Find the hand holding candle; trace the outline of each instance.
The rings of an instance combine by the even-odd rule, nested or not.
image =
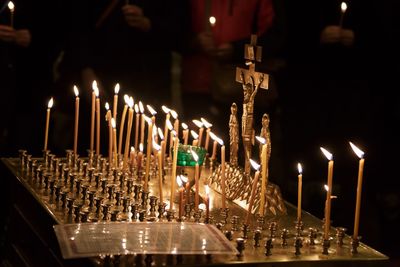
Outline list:
[[[74,154],[77,155],[77,151],[78,135],[79,117],[79,103],[80,101],[79,96],[79,92],[78,88],[74,85],[73,89],[76,97],[75,100],[75,114],[74,133],[74,144],[73,146]]]
[[[354,227],[353,238],[354,240],[358,239],[359,226],[360,210],[361,203],[362,185],[363,175],[364,161],[364,152],[354,145],[353,143],[349,142],[351,147],[354,152],[359,158],[359,162],[358,179],[357,188],[356,205],[355,212]]]
[[[49,129],[50,115],[50,111],[53,105],[53,98],[51,98],[48,103],[48,106],[46,116],[45,136],[44,141],[44,146],[43,150],[46,151],[48,147],[48,135]]]
[[[325,215],[324,240],[329,240],[330,224],[331,204],[332,185],[333,173],[333,163],[334,165],[333,159],[333,155],[328,151],[322,147],[320,147],[321,150],[327,159],[329,160],[328,164],[328,168],[327,189],[326,202]]]

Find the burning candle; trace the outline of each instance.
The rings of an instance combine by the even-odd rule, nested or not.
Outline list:
[[[108,102],[105,103],[106,115],[106,121],[108,122],[109,134],[109,164],[112,164],[112,147],[113,143],[112,136],[112,129],[111,120],[112,116]]]
[[[139,108],[141,115],[140,138],[140,143],[144,143],[144,136],[145,126],[144,111],[144,107],[141,101],[139,101]]]
[[[113,156],[114,168],[116,168],[118,167],[118,163],[117,146],[117,137],[116,126],[115,119],[113,118],[111,118],[112,133],[113,139]]]
[[[177,134],[179,133],[179,121],[177,112],[175,110],[171,110],[170,112],[172,116],[174,119],[174,129]]]
[[[211,160],[212,161],[216,159],[216,153],[217,145],[217,141],[219,138],[212,132],[210,132],[210,137],[214,140],[212,153]]]
[[[118,100],[118,95],[120,88],[120,87],[119,83],[117,83],[114,88],[114,97],[113,101],[114,99],[113,106],[113,116],[112,116],[116,122],[117,116]]]
[[[152,115],[151,119],[154,126],[155,122],[155,118],[156,120],[155,116],[157,113],[157,112],[152,106],[148,105],[147,104],[147,108],[151,115]]]
[[[361,201],[362,187],[363,175],[364,161],[364,152],[357,147],[353,143],[349,142],[351,147],[354,152],[359,158],[359,162],[358,179],[357,188],[356,205],[355,212],[354,227],[353,238],[354,240],[358,239],[359,226],[360,210]]]
[[[96,154],[99,155],[100,155],[100,104],[99,91],[97,87],[95,88],[96,102]]]
[[[174,210],[173,209],[174,201],[175,185],[175,181],[174,177],[176,177],[177,161],[178,152],[178,148],[179,140],[176,132],[174,131],[170,131],[173,133],[174,137],[174,142],[173,153],[174,151],[173,158],[172,171],[171,180],[171,184],[170,189],[171,187],[170,204],[170,211]]]
[[[197,120],[192,120],[193,123],[198,127],[199,127],[198,138],[198,146],[200,147],[202,143],[202,137],[204,129],[203,124],[201,121]]]
[[[147,192],[148,190],[148,182],[150,170],[151,156],[151,150],[153,146],[152,143],[153,125],[153,123],[151,119],[146,116],[144,117],[148,125],[148,136],[147,140],[146,159],[146,170],[144,180],[145,178],[144,185],[144,191]]]
[[[216,23],[216,18],[214,16],[210,16],[209,18],[209,22],[211,27],[214,27]]]
[[[130,156],[130,163],[132,167],[135,165],[136,153],[135,149],[132,145],[131,147]]]
[[[124,152],[123,168],[126,169],[127,167],[127,163],[129,150],[130,144],[131,132],[133,117],[133,111],[134,101],[132,97],[130,97],[128,103],[129,109],[128,118],[127,131],[125,143]]]
[[[250,218],[252,211],[253,206],[255,198],[256,189],[258,185],[258,182],[260,171],[259,172],[260,165],[254,161],[255,160],[250,159],[250,162],[252,166],[256,171],[254,176],[250,198],[248,209],[245,221],[248,226],[250,225]]]
[[[119,132],[118,149],[118,154],[121,155],[122,149],[122,142],[124,127],[126,115],[128,108],[129,96],[125,94],[124,97],[125,104],[124,107],[121,119],[120,127]]]
[[[135,129],[135,147],[139,146],[138,145],[139,131],[139,129],[140,114],[139,111],[140,111],[139,108],[138,104],[136,104],[135,103],[134,108],[136,114]]]
[[[158,166],[159,166],[158,170],[159,184],[159,199],[160,203],[163,203],[163,196],[162,181],[163,177],[162,160],[161,152],[162,150],[162,146],[159,145],[155,142],[153,142],[153,147],[157,152]]]
[[[186,202],[184,203],[189,204],[190,202],[190,185],[189,180],[187,176],[181,175],[181,179],[184,184],[185,188],[186,196]]]
[[[192,146],[198,146],[198,137],[199,137],[197,133],[195,131],[191,130],[190,132],[192,136],[193,140],[192,142]]]
[[[342,28],[343,24],[344,15],[347,9],[347,4],[344,2],[342,2],[341,5],[341,14],[340,18],[339,27]]]
[[[182,221],[183,211],[183,198],[184,190],[183,183],[181,177],[181,175],[178,175],[176,178],[177,183],[179,188],[179,221]]]
[[[226,203],[225,182],[225,147],[224,143],[222,139],[218,139],[218,142],[221,146],[221,195],[222,205],[222,209],[225,209],[226,207]]]
[[[161,148],[160,150],[161,158],[161,162],[162,162],[160,166],[160,167],[163,171],[164,161],[165,154],[166,148],[166,144],[165,142],[163,133],[161,128],[158,127],[158,134],[160,138],[161,142],[160,143]]]
[[[188,143],[188,133],[189,135],[188,125],[186,123],[182,123],[181,125],[183,130],[183,133],[184,145],[187,145]]]
[[[8,2],[8,7],[10,11],[10,26],[13,27],[14,27],[14,12],[15,6],[13,2],[11,1]]]
[[[95,124],[95,98],[96,100],[95,88],[97,88],[97,82],[94,80],[92,84],[92,97],[91,114],[91,119],[90,144],[90,150],[93,151],[94,149],[94,142]]]
[[[208,122],[208,121],[203,118],[201,118],[201,120],[204,126],[207,128],[206,133],[205,146],[204,146],[208,153],[208,151],[209,141],[211,128],[212,126],[212,124]]]
[[[74,147],[73,145],[74,154],[77,155],[77,151],[78,135],[79,117],[79,104],[80,100],[79,96],[79,92],[78,88],[74,85],[73,89],[76,97],[75,100],[75,115],[74,134]]]
[[[49,130],[50,116],[50,111],[54,102],[52,97],[48,102],[48,106],[46,116],[46,125],[45,130],[44,147],[43,151],[47,151],[48,143],[48,134]]]
[[[333,175],[333,166],[334,162],[333,159],[333,155],[328,151],[322,147],[320,147],[321,150],[327,159],[329,160],[328,165],[328,171],[327,186],[328,188],[326,198],[325,220],[324,235],[324,239],[327,240],[329,239],[330,222],[331,206],[332,183]]]
[[[172,122],[171,124],[170,120],[167,121],[167,126],[170,131],[170,142],[169,149],[170,147],[169,154],[169,158],[172,158],[171,155],[172,152],[171,149],[173,145],[173,132],[172,134],[173,129]]]
[[[198,210],[199,200],[199,181],[200,175],[199,166],[198,162],[199,158],[196,152],[192,150],[190,150],[194,160],[195,160],[196,164],[195,165],[195,207],[196,211]]]
[[[302,198],[302,166],[299,162],[298,165],[298,170],[299,174],[298,175],[298,198],[297,217],[297,221],[300,222],[301,220],[301,214],[302,210],[301,206]]]
[[[170,119],[170,113],[171,109],[163,105],[162,108],[163,112],[166,113],[166,116],[164,128],[164,132],[165,144],[167,144],[168,138],[168,127],[167,123]]]
[[[261,217],[264,217],[265,213],[265,193],[268,181],[267,173],[268,169],[267,154],[267,146],[265,138],[258,136],[255,138],[262,144],[261,163],[261,174],[262,180],[261,184],[260,205],[259,213]]]

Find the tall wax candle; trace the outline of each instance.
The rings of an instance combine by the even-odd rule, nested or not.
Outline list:
[[[264,138],[257,136],[256,139],[262,144],[261,161],[261,176],[262,180],[261,184],[260,203],[259,213],[261,217],[264,217],[265,213],[265,198],[267,182],[267,172],[268,168],[267,155],[267,146],[266,141]]]
[[[135,125],[135,147],[137,147],[139,143],[138,144],[139,140],[139,130],[140,116],[140,112],[138,104],[135,104],[134,107],[135,112],[136,116]]]
[[[122,144],[123,134],[125,122],[126,115],[128,108],[129,96],[125,94],[124,97],[125,104],[124,107],[119,128],[119,132],[118,147],[118,155],[121,155],[122,149]]]
[[[95,81],[93,81],[92,86],[92,96],[91,115],[91,121],[90,140],[90,150],[93,151],[94,149],[94,145],[95,127],[95,101],[96,97],[95,88],[97,88],[97,82]]]
[[[301,221],[302,207],[301,209],[302,203],[302,166],[299,162],[298,164],[298,173],[299,171],[298,178],[298,198],[297,205],[298,203],[297,210],[297,221],[299,222]]]
[[[328,160],[329,160],[328,165],[327,190],[326,201],[325,218],[324,235],[324,239],[327,240],[329,239],[331,210],[331,203],[332,189],[333,169],[334,162],[333,159],[333,155],[328,151],[322,147],[320,147],[321,150]]]
[[[75,114],[74,133],[74,144],[73,146],[74,154],[77,155],[77,151],[78,135],[79,117],[79,105],[80,103],[79,92],[78,88],[74,85],[74,87],[73,87],[76,98],[75,99]]]
[[[250,219],[255,198],[256,190],[258,185],[258,181],[260,172],[259,169],[260,165],[258,164],[254,161],[250,159],[251,164],[256,171],[254,177],[252,185],[252,188],[247,212],[245,221],[246,225],[250,226]]]
[[[146,168],[144,180],[144,191],[147,192],[148,190],[148,183],[150,170],[151,156],[151,151],[153,146],[152,143],[153,124],[151,119],[146,117],[145,118],[146,122],[147,120],[148,126],[148,135],[147,140],[146,159]]]
[[[53,98],[51,98],[48,103],[48,106],[46,114],[46,122],[45,131],[44,146],[43,150],[46,151],[48,147],[48,134],[49,130],[50,116],[50,111],[53,105]]]
[[[102,154],[100,152],[100,111],[101,113],[100,107],[100,103],[99,92],[98,88],[95,89],[96,99],[96,154],[98,155]]]
[[[125,143],[124,152],[123,167],[125,170],[128,166],[127,162],[128,160],[128,156],[130,144],[131,133],[133,117],[133,98],[131,97],[130,96],[128,104],[129,108],[128,118],[127,131]]]
[[[118,92],[119,94],[120,87],[119,83],[117,83],[114,88],[114,92],[113,107],[113,112],[112,116],[116,122],[117,119],[117,115],[118,101]]]
[[[350,144],[354,152],[359,158],[358,180],[357,185],[356,205],[355,210],[354,224],[353,239],[358,239],[359,227],[360,212],[361,200],[362,189],[363,173],[365,159],[364,158],[364,152],[357,147],[352,143],[350,141]]]
[[[176,133],[174,138],[173,157],[172,171],[171,180],[171,184],[170,189],[171,187],[170,202],[170,211],[174,210],[173,209],[174,202],[175,186],[175,180],[176,174],[177,164],[178,148],[179,140]]]

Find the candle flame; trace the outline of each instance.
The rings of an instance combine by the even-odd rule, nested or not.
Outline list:
[[[343,13],[346,12],[347,8],[347,4],[344,2],[342,2],[341,5],[341,10]]]
[[[212,132],[209,133],[209,134],[211,138],[215,141],[217,141],[219,138]]]
[[[196,125],[196,126],[200,128],[203,127],[203,123],[200,121],[195,119],[191,121]]]
[[[198,208],[201,210],[205,210],[206,209],[206,205],[203,203],[202,203],[198,205]]]
[[[157,130],[158,128],[155,123],[153,126],[152,132],[152,136],[155,137],[157,134]]]
[[[173,126],[170,120],[169,119],[166,121],[167,127],[169,130],[173,130]]]
[[[191,130],[190,132],[193,138],[194,139],[198,139],[199,136],[195,131]]]
[[[355,154],[361,159],[364,157],[364,152],[361,150],[351,142],[349,142],[350,145]]]
[[[94,92],[95,88],[97,88],[97,82],[95,79],[92,83],[92,89]]]
[[[107,101],[105,104],[105,108],[108,112],[109,108],[109,103]]]
[[[177,132],[175,130],[171,130],[171,134],[172,133],[174,137],[177,137]]]
[[[138,113],[139,113],[139,109],[138,104],[135,104],[134,107],[135,112]]]
[[[139,101],[139,109],[141,113],[144,113],[144,107],[141,101]]]
[[[184,175],[181,175],[181,179],[183,183],[187,183],[188,181],[188,177]]]
[[[209,196],[210,193],[210,189],[208,185],[205,185],[205,191],[207,196]]]
[[[222,146],[224,145],[224,143],[222,139],[220,138],[219,137],[216,141]]]
[[[78,97],[79,95],[79,91],[76,85],[74,85],[73,88],[75,96]]]
[[[154,115],[153,116],[157,114],[157,112],[152,106],[148,105],[147,106],[148,111],[152,114],[150,115]]]
[[[173,118],[176,119],[177,119],[178,115],[176,111],[171,109],[170,112]]]
[[[153,123],[152,122],[151,118],[147,116],[144,114],[143,113],[143,117],[145,121],[149,124]]]
[[[131,146],[131,151],[132,153],[136,151],[135,150],[134,146]]]
[[[214,26],[216,23],[216,18],[214,16],[210,16],[209,19],[209,23],[212,25],[210,26]]]
[[[327,191],[329,191],[329,186],[325,184],[324,187],[325,191],[329,192]]]
[[[265,144],[266,143],[266,139],[260,136],[256,136],[257,141],[261,143],[261,144]]]
[[[126,93],[124,96],[124,100],[126,104],[127,105],[128,105],[129,99],[129,97]]]
[[[299,174],[302,174],[303,170],[302,171],[302,166],[299,162],[297,165],[297,166]]]
[[[113,129],[117,128],[116,127],[115,119],[113,118],[111,118],[111,124]]]
[[[190,149],[191,155],[192,153],[193,159],[197,162],[199,160],[199,156],[197,154],[194,150]]]
[[[134,101],[133,97],[130,96],[129,98],[128,105],[131,109],[134,107]]]
[[[8,4],[8,8],[12,11],[14,11],[15,6],[13,2],[11,1],[9,1]]]
[[[49,100],[48,105],[49,110],[51,107],[52,109],[52,107],[54,103],[53,97]]]
[[[163,130],[159,127],[158,128],[158,134],[161,140],[165,139],[164,138]]]
[[[162,148],[161,147],[158,143],[157,145],[157,142],[153,142],[153,148],[158,151]]]
[[[99,90],[97,86],[94,88],[94,91],[97,98],[99,97]]]
[[[186,123],[182,122],[181,125],[184,130],[188,129],[188,125]]]
[[[117,94],[119,93],[120,87],[119,83],[117,83],[114,88],[114,93]]]
[[[172,110],[164,105],[162,107],[163,112],[167,114],[168,113]]]
[[[183,184],[181,179],[181,175],[178,175],[176,178],[177,183],[180,188]]]
[[[140,142],[139,147],[140,152],[143,152],[143,143],[141,143]]]
[[[201,118],[201,120],[203,124],[206,128],[209,128],[213,126],[213,125],[206,120],[207,119]]]
[[[251,159],[250,158],[250,162],[253,168],[257,171],[259,170],[260,166],[260,164],[259,164],[255,161]]]
[[[328,160],[332,160],[333,159],[333,155],[328,151],[322,147],[320,147],[321,150],[325,156]]]

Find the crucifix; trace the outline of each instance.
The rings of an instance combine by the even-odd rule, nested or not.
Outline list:
[[[269,77],[268,74],[255,71],[255,61],[261,62],[262,48],[261,46],[257,46],[257,35],[252,34],[251,37],[251,43],[245,45],[245,53],[246,65],[250,67],[248,69],[237,67],[236,70],[236,81],[242,84],[244,96],[243,103],[242,126],[242,139],[245,156],[245,165],[244,169],[247,174],[250,174],[250,161],[252,145],[254,145],[255,133],[253,126],[254,99],[259,88],[268,90],[268,81]]]

